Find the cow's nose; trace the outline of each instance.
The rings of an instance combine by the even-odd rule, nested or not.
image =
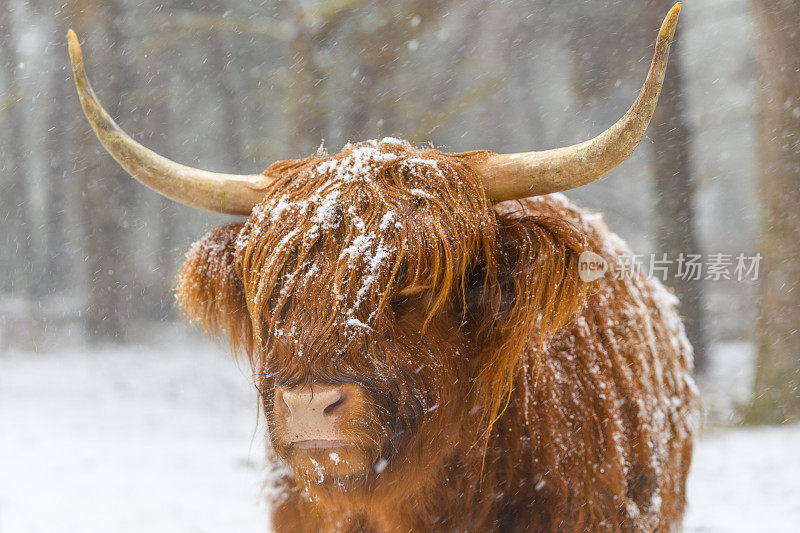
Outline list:
[[[342,419],[350,409],[354,396],[347,386],[315,383],[298,388],[277,387],[275,394],[275,407],[277,414],[283,418],[288,437],[292,443],[306,443],[318,441],[342,441],[342,433],[340,429]]]
[[[324,417],[336,415],[347,399],[343,387],[339,386],[323,385],[317,384],[312,387],[306,386],[299,389],[287,389],[279,388],[278,392],[288,411],[291,416],[320,416]]]

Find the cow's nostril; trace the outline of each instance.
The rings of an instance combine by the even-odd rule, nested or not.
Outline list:
[[[331,416],[336,414],[340,411],[342,406],[346,403],[346,396],[343,390],[338,399],[331,403],[324,409],[323,414],[327,416]]]

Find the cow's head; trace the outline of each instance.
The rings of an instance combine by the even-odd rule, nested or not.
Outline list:
[[[568,321],[584,300],[586,286],[578,280],[577,259],[584,242],[574,228],[545,212],[525,217],[502,216],[493,207],[496,202],[566,190],[597,180],[627,158],[643,136],[659,95],[679,9],[676,5],[661,29],[652,66],[638,100],[623,118],[595,139],[570,147],[541,152],[502,155],[484,151],[448,155],[391,138],[346,146],[340,153],[272,164],[264,173],[244,176],[213,173],[180,165],[151,152],[124,134],[99,104],[86,77],[76,36],[70,32],[69,47],[82,106],[102,143],[124,168],[149,187],[179,202],[204,209],[247,216],[247,221],[213,230],[191,248],[179,278],[178,295],[185,312],[211,332],[229,335],[235,350],[248,356],[256,376],[275,451],[310,483],[353,484],[408,465],[436,461],[460,446],[472,446],[500,414],[509,395],[523,342],[544,341]]]

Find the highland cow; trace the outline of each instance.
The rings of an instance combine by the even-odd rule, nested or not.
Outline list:
[[[611,264],[628,251],[597,216],[584,212],[557,193],[596,180],[624,161],[642,138],[658,98],[680,6],[675,6],[663,24],[648,77],[636,103],[619,122],[590,142],[550,151],[505,155],[484,151],[449,154],[390,138],[347,145],[340,153],[275,163],[260,175],[234,176],[189,168],[152,153],[122,132],[99,104],[88,82],[76,36],[70,32],[70,53],[83,108],[103,145],[135,178],[172,199],[195,207],[247,216],[245,221],[212,230],[189,250],[176,289],[185,314],[213,335],[228,336],[235,352],[249,358],[268,424],[271,456],[288,466],[277,481],[271,520],[276,531],[670,531],[680,528],[699,404],[691,376],[692,355],[671,293],[636,271],[629,276],[606,275],[588,283],[579,277],[580,254],[589,250]]]

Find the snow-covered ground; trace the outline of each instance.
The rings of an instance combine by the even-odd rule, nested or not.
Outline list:
[[[43,355],[16,353],[0,355],[0,533],[55,532],[264,532],[267,527],[267,512],[261,501],[263,429],[257,427],[255,395],[245,366],[238,368],[222,351],[201,340],[181,336],[157,340],[146,347],[129,347]],[[687,532],[795,532],[800,520],[800,426],[774,428],[707,431],[697,449],[690,484]],[[739,361],[744,355],[732,353],[726,360]]]
[[[764,532],[775,533],[792,533],[800,531],[800,425],[785,427],[709,431],[700,441],[694,456],[688,491],[689,511],[685,522],[687,531],[701,533],[735,532],[750,533]]]
[[[158,342],[159,349],[127,347],[81,353],[0,355],[0,533],[47,532],[132,532],[265,532],[267,512],[260,500],[263,441],[257,423],[255,394],[243,365],[241,370],[220,351],[203,341],[181,339],[172,343]]]

